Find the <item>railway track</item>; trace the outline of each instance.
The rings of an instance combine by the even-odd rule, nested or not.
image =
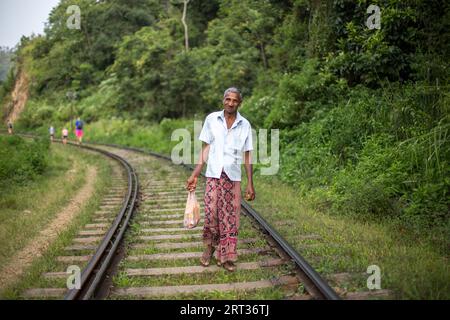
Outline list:
[[[126,239],[126,254],[118,270],[110,297],[114,299],[157,298],[163,299],[167,297],[190,298],[216,298],[224,294],[237,294],[257,289],[272,288],[275,283],[294,286],[298,282],[294,276],[284,275],[281,269],[283,263],[264,242],[262,238],[256,237],[257,230],[248,230],[241,237],[243,246],[239,251],[242,263],[238,266],[239,272],[235,275],[230,275],[217,266],[205,268],[199,266],[198,260],[202,253],[201,226],[189,231],[182,227],[182,221],[187,192],[184,189],[184,183],[187,177],[187,172],[162,159],[157,159],[146,156],[149,160],[145,165],[135,164],[142,184],[142,199],[139,209],[135,214],[132,226],[133,231]],[[196,196],[201,197],[203,185],[199,185]],[[248,220],[242,223],[245,229],[250,229],[250,223]],[[276,273],[281,276],[271,277],[275,267],[279,267]],[[217,275],[228,279],[217,282]],[[242,277],[247,281],[238,281]],[[262,268],[267,270],[257,271]]]
[[[338,295],[302,257],[254,210],[246,202],[242,203],[242,213],[238,249],[239,259],[236,272],[230,273],[212,263],[208,268],[201,267],[198,261],[203,249],[201,238],[202,219],[198,227],[190,230],[183,228],[182,221],[187,193],[183,187],[190,172],[173,164],[162,156],[135,149],[101,145],[91,146],[82,147],[100,152],[114,159],[121,168],[116,167],[113,179],[115,186],[105,198],[90,224],[85,225],[71,245],[66,248],[67,255],[57,257],[62,270],[45,273],[41,276],[50,279],[65,279],[69,276],[65,271],[68,265],[82,265],[80,289],[54,288],[30,288],[23,293],[24,298],[103,299],[271,299],[339,299]],[[196,193],[201,203],[205,180],[199,182]],[[305,240],[315,235],[304,235]]]
[[[89,223],[85,224],[72,241],[71,245],[64,247],[64,255],[57,256],[55,263],[60,270],[46,272],[41,275],[44,281],[52,284],[47,288],[31,288],[24,291],[22,295],[25,298],[48,298],[85,299],[96,298],[102,295],[104,286],[108,283],[105,279],[107,268],[115,257],[120,243],[137,202],[138,188],[138,179],[133,169],[126,160],[106,151],[83,145],[82,148],[103,154],[113,160],[111,181],[113,185],[105,195]],[[66,279],[72,274],[67,272],[68,267],[74,267],[81,271],[78,279],[80,289],[67,289]]]

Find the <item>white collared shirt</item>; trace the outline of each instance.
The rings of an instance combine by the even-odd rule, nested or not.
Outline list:
[[[224,111],[210,113],[206,118],[198,140],[200,140],[210,145],[206,173],[206,177],[217,178],[221,177],[222,169],[232,181],[241,181],[241,165],[243,162],[243,154],[244,152],[253,150],[251,125],[248,120],[241,116],[238,111],[235,121],[229,130],[224,116]]]

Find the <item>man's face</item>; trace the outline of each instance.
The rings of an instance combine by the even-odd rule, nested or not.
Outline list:
[[[226,95],[223,101],[225,113],[232,114],[236,113],[239,106],[241,102],[240,99],[239,95],[236,93],[231,92]]]

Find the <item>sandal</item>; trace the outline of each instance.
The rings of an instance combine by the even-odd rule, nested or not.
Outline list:
[[[230,272],[232,272],[236,270],[236,266],[232,261],[228,261],[223,264],[224,269],[225,269]]]
[[[202,266],[207,267],[210,265],[210,261],[215,249],[212,245],[208,245],[204,251],[201,258],[200,257],[200,262]]]

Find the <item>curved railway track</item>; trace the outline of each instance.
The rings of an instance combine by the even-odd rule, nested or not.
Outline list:
[[[23,294],[23,298],[63,298],[69,300],[79,299],[83,300],[104,297],[104,286],[108,284],[107,277],[107,270],[116,255],[137,202],[139,184],[137,176],[131,165],[124,159],[113,153],[86,145],[79,146],[70,142],[68,144],[102,154],[112,159],[117,163],[113,167],[111,179],[113,186],[104,197],[99,207],[93,216],[91,221],[78,232],[71,245],[64,248],[66,254],[56,257],[56,263],[66,271],[67,266],[74,266],[81,269],[79,265],[83,265],[79,280],[79,289],[53,288],[34,288],[26,290]],[[49,281],[68,278],[70,274],[62,270],[57,272],[52,271],[43,273],[41,277]],[[30,137],[34,136],[24,134],[23,136]]]
[[[284,238],[255,210],[243,199],[241,206],[242,212],[250,221],[252,226],[256,226],[264,236],[264,241],[267,242],[268,248],[256,248],[257,253],[269,257],[271,252],[275,257],[245,264],[238,264],[238,268],[267,268],[292,263],[294,267],[290,272],[291,276],[283,275],[264,281],[254,281],[253,286],[259,287],[279,285],[294,288],[298,285],[299,279],[310,296],[303,296],[304,299],[319,299],[336,300],[340,299],[336,293],[328,284],[300,254],[294,250]],[[184,292],[189,293],[204,290],[216,290],[221,284],[208,284],[194,287],[188,286],[181,288],[176,286],[136,288],[118,290],[114,293],[121,295],[135,295],[143,297],[159,296],[158,291],[178,294]],[[183,195],[177,199],[182,201],[177,206],[176,210],[179,214],[166,215],[165,218],[182,218],[182,214],[186,193],[183,187],[187,177],[183,175],[183,178],[172,185],[165,185],[168,189],[149,189],[145,190],[147,197],[158,197],[158,195],[168,196],[167,191]],[[159,274],[178,274],[182,272],[197,272],[202,273],[207,272],[207,268],[199,267],[197,261],[194,267],[180,267],[176,270],[160,268],[142,269],[129,268],[126,273],[133,276],[149,276]],[[162,160],[166,165],[172,161],[169,157],[135,148],[112,145],[108,147],[149,155]],[[170,222],[181,226],[183,221],[172,220],[166,221],[160,220],[160,225],[167,228],[156,228],[153,232],[174,231],[183,231],[183,228],[170,228]],[[240,283],[222,286],[226,289],[240,289]],[[197,194],[201,200],[205,180],[197,189]],[[167,245],[155,245],[161,248],[175,248],[177,245]],[[146,244],[134,244],[134,248],[145,248]],[[194,168],[189,165],[183,165],[190,173]],[[252,239],[244,239],[239,242],[250,243]],[[216,272],[218,268],[210,267],[210,272]],[[140,239],[147,239],[162,240],[156,237]],[[242,249],[241,255],[249,252]],[[198,258],[201,252],[192,255]],[[243,285],[244,290],[252,285]],[[133,256],[133,260],[139,259],[139,256]],[[153,216],[159,219],[165,216]],[[155,184],[149,180],[148,184]],[[144,259],[145,255],[140,257]]]
[[[246,202],[242,201],[242,220],[240,230],[238,271],[231,275],[213,263],[207,268],[199,266],[198,259],[202,254],[201,226],[187,231],[181,226],[187,192],[183,188],[189,172],[172,164],[168,157],[134,148],[126,148],[113,145],[81,145],[86,149],[99,152],[117,161],[125,173],[122,177],[116,171],[115,186],[105,198],[102,207],[96,212],[94,220],[81,231],[72,246],[66,248],[68,252],[78,253],[57,258],[60,263],[84,263],[81,275],[81,289],[49,288],[28,289],[23,296],[27,298],[63,297],[68,300],[83,299],[135,299],[139,298],[164,299],[168,297],[186,299],[230,298],[247,299],[259,298],[260,292],[270,299],[284,299],[292,295],[302,299],[341,299],[320,275]],[[67,278],[67,273],[61,271],[42,274],[47,278]],[[197,188],[197,195],[201,201],[204,180]],[[184,166],[191,171],[191,166]],[[140,202],[137,206],[139,192]],[[299,288],[307,292],[299,292]]]
[[[128,188],[122,206],[118,215],[117,215],[108,231],[104,236],[94,255],[89,260],[81,275],[81,289],[71,289],[65,296],[65,300],[71,300],[80,299],[85,300],[93,297],[97,297],[96,293],[103,288],[101,285],[105,278],[107,269],[110,265],[119,247],[121,241],[127,228],[132,215],[135,208],[139,189],[139,182],[136,174],[132,166],[123,158],[113,153],[103,150],[86,146],[82,147],[100,152],[120,162],[126,171],[127,181]]]

